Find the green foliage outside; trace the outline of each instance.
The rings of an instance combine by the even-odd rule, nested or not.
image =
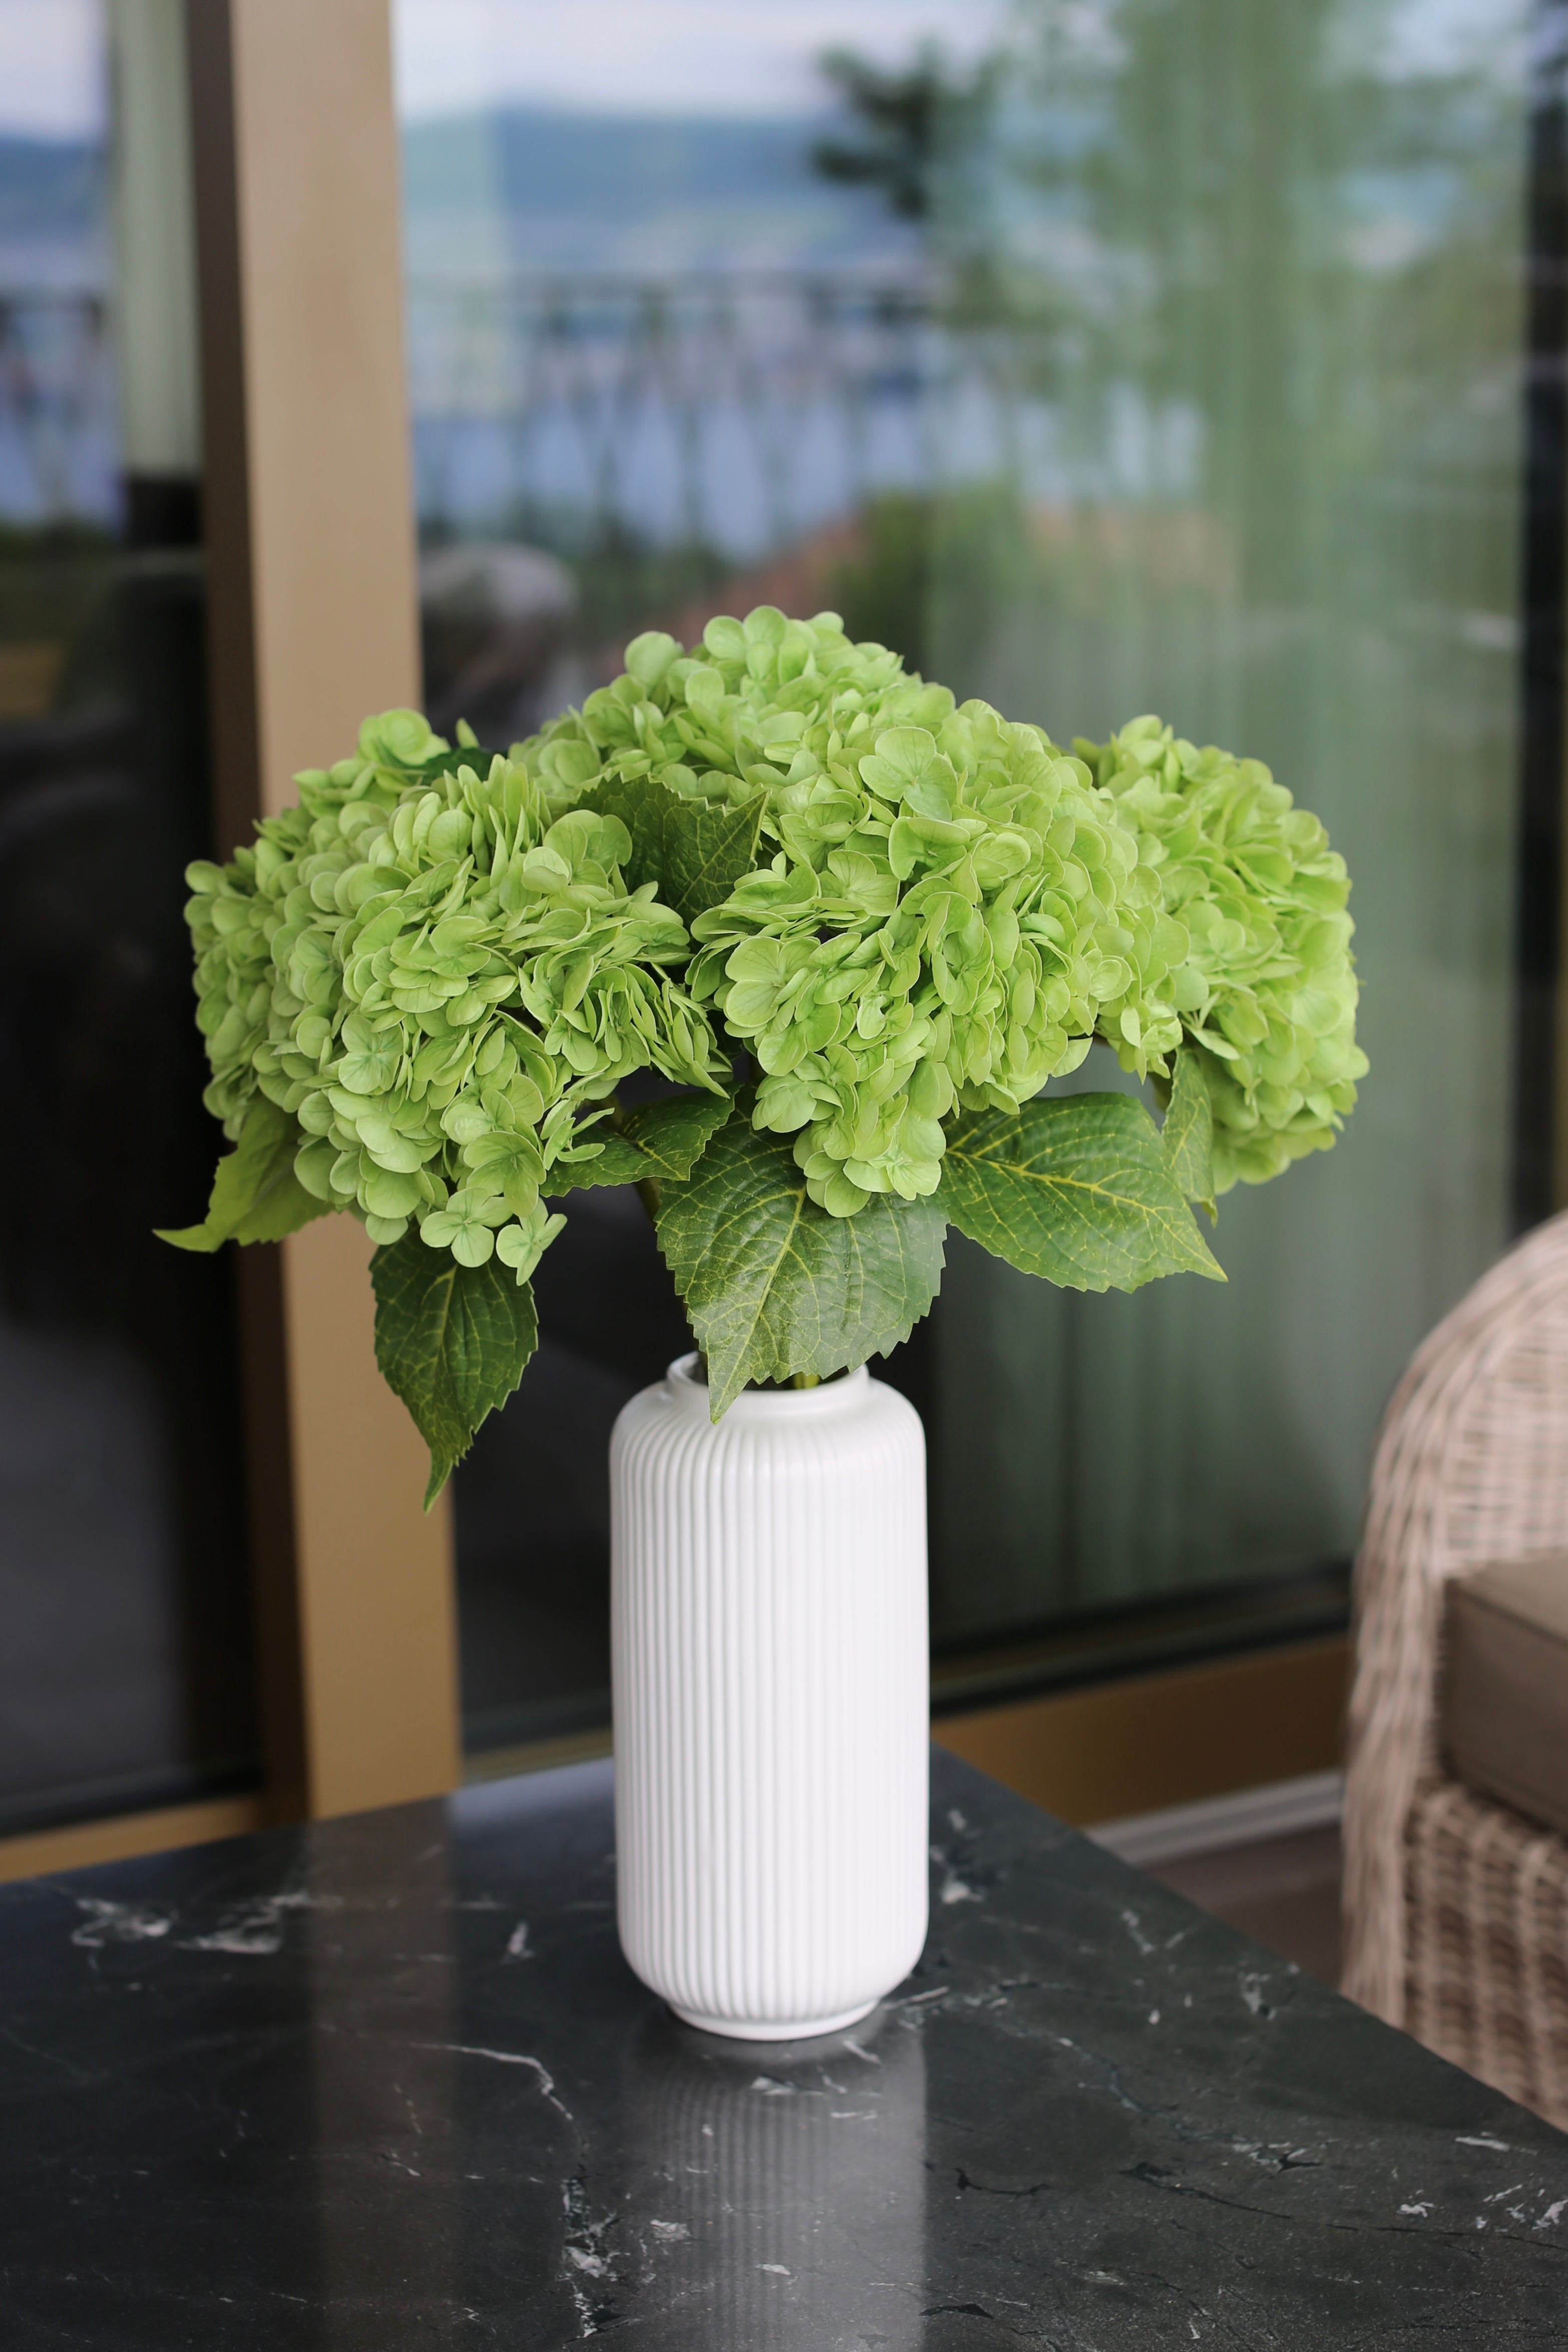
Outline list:
[[[1066,565],[1030,544],[1025,509],[1016,488],[1001,479],[949,487],[937,493],[891,489],[868,498],[862,510],[859,549],[834,568],[826,585],[849,637],[873,640],[900,653],[907,669],[927,673],[936,666],[935,648],[940,646],[943,669],[963,677],[983,673],[988,654],[1019,612],[1046,618],[1050,599],[1069,591]]]
[[[530,1276],[576,1187],[636,1182],[706,1360],[716,1419],[750,1381],[816,1381],[894,1346],[936,1297],[948,1222],[1009,1263],[1071,1288],[1127,1290],[1179,1270],[1221,1278],[1189,1208],[1332,1143],[1362,1076],[1343,861],[1260,764],[1183,741],[1151,717],[1074,751],[905,671],[896,654],[847,638],[835,614],[796,622],[768,607],[710,624],[692,652],[656,632],[632,640],[624,675],[505,756],[443,743],[413,711],[367,719],[353,756],[298,778],[301,798],[227,865],[190,869],[200,1019],[214,1074],[205,1099],[231,1139],[204,1224],[167,1238],[191,1249],[279,1236],[332,1208],[359,1216],[376,1242],[377,1358],[431,1445],[433,1496],[489,1411],[513,1391],[537,1339]],[[1044,1096],[1102,1037],[1168,1108],[1163,1129],[1128,1096]],[[686,1090],[627,1113],[616,1088],[644,1069]]]

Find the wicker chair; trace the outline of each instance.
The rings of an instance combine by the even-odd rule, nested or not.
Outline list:
[[[1481,1279],[1419,1349],[1389,1406],[1375,1454],[1366,1528],[1356,1570],[1357,1662],[1352,1697],[1344,1825],[1345,1991],[1364,2005],[1557,2125],[1568,2127],[1568,1842],[1448,1777],[1438,1741],[1438,1704],[1445,1580],[1485,1561],[1568,1549],[1568,1213],[1538,1228]]]

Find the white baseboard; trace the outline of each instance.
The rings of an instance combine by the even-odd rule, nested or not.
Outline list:
[[[1330,1770],[1247,1790],[1212,1800],[1097,1824],[1084,1833],[1131,1864],[1142,1866],[1170,1862],[1338,1823],[1343,1809],[1343,1774]]]

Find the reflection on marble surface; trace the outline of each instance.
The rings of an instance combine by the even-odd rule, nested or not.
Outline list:
[[[913,2350],[924,2341],[917,2312],[925,2270],[925,2080],[923,2039],[903,2003],[883,2006],[850,2033],[792,2045],[726,2044],[663,2015],[649,2019],[630,2049],[622,2079],[628,2219],[645,2286],[664,2269],[669,2284],[693,2305],[687,2342],[704,2347],[754,2346],[767,2352],[800,2343],[872,2343]],[[876,2277],[867,2277],[863,2252],[874,2245]],[[581,2295],[584,2311],[598,2319],[590,2295]]]
[[[538,2352],[621,2334],[652,2352],[956,2352],[1009,2342],[1085,2352],[1194,2343],[1312,2352],[1431,2342],[1560,2352],[1568,2298],[1568,2141],[940,1752],[935,1759],[933,1935],[915,1977],[855,2032],[795,2047],[727,2044],[680,2028],[627,1971],[615,1945],[608,1766],[488,1785],[455,1799],[0,1890],[0,2297],[7,2350],[386,2352],[491,2345]]]

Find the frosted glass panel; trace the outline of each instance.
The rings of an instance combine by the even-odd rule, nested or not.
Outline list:
[[[1186,735],[1260,756],[1326,824],[1352,866],[1371,1079],[1340,1147],[1267,1190],[1226,1200],[1217,1238],[1230,1287],[1166,1282],[1130,1300],[1052,1295],[960,1244],[937,1331],[944,1455],[941,1609],[951,1630],[1306,1567],[1353,1549],[1375,1417],[1410,1348],[1508,1239],[1519,683],[1526,112],[1520,9],[1341,0],[1284,9],[1209,0],[1080,7],[1042,0],[1018,12],[988,134],[956,158],[955,245],[985,229],[991,313],[956,335],[961,380],[979,342],[1009,350],[1018,383],[1011,464],[981,476],[959,464],[934,498],[925,637],[934,671],[1071,739],[1154,709]]]

